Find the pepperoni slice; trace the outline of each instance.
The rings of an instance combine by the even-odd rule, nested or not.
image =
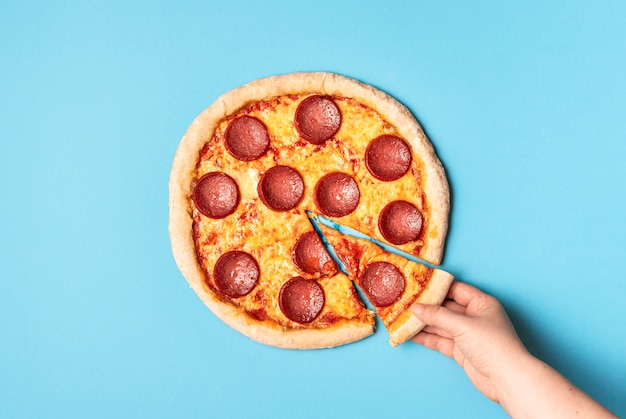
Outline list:
[[[265,172],[260,181],[257,188],[260,199],[267,207],[277,211],[285,211],[295,208],[300,201],[304,193],[304,182],[298,171],[288,166],[282,166],[278,165],[271,168]]]
[[[340,217],[347,215],[354,211],[357,207],[360,199],[360,192],[356,181],[350,176],[344,173],[338,172],[333,172],[322,177],[318,182],[314,192],[316,204],[321,211],[327,216]]]
[[[225,132],[225,145],[228,151],[236,158],[243,161],[249,161],[258,159],[268,151],[270,142],[269,136],[265,125],[259,120],[253,117],[245,115],[237,118],[231,121]]]
[[[360,284],[363,290],[372,304],[379,307],[389,306],[398,300],[404,291],[405,285],[405,281],[404,277],[397,267],[390,263],[386,262],[373,262],[367,266],[364,270],[360,280]]]
[[[417,208],[412,204],[406,201],[398,200],[387,204],[380,213],[378,223],[379,230],[384,238],[392,244],[400,245],[418,239],[421,232],[423,221],[423,217]]]
[[[237,184],[233,178],[226,174],[221,172],[210,172],[201,177],[195,184],[192,195],[193,199],[195,205],[202,214],[208,217],[216,219],[224,218],[234,212],[239,202],[240,196]]]
[[[341,113],[334,101],[330,98],[318,95],[308,97],[302,101],[296,109],[294,121],[296,128],[301,136],[307,141],[313,144],[318,145],[333,137],[339,129],[341,124]]]
[[[285,283],[282,287],[279,294],[279,305],[282,312],[291,320],[300,323],[311,323],[321,312],[325,303],[324,291],[319,283],[312,279],[308,279],[298,276],[292,278]]]
[[[315,231],[311,231],[304,234],[299,238],[294,247],[293,256],[294,262],[299,269],[310,274],[320,273],[325,276],[333,274],[336,270],[335,264],[322,243],[318,235]]]
[[[365,164],[370,173],[376,178],[383,181],[391,181],[399,179],[409,170],[412,159],[411,151],[408,144],[402,139],[396,136],[390,135],[382,135],[371,141],[366,148],[365,157]]]
[[[244,296],[251,292],[257,284],[259,279],[260,273],[259,265],[253,256],[243,251],[230,251],[220,256],[214,267],[213,274],[216,285],[221,292],[232,298],[236,298]]]

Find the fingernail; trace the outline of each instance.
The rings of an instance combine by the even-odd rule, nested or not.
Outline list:
[[[413,313],[416,315],[419,315],[423,313],[424,309],[424,305],[419,303],[415,303],[417,304],[413,304],[411,308]]]

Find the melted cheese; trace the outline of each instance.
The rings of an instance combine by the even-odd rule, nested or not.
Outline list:
[[[339,219],[341,223],[353,227],[381,240],[377,225],[378,214],[388,202],[399,199],[411,202],[423,213],[425,223],[429,220],[424,211],[419,172],[420,162],[414,152],[411,170],[401,178],[393,182],[382,182],[370,175],[364,163],[365,150],[369,141],[383,134],[396,134],[396,130],[374,110],[349,98],[333,98],[342,112],[342,124],[335,136],[319,147],[300,139],[292,121],[297,106],[307,95],[275,97],[265,102],[252,104],[223,120],[202,151],[195,175],[195,180],[208,172],[221,171],[233,177],[239,186],[241,198],[235,213],[223,219],[215,220],[202,215],[192,206],[198,259],[206,274],[207,288],[219,295],[212,279],[212,270],[218,258],[228,250],[243,250],[253,255],[258,261],[261,271],[259,283],[250,294],[236,299],[220,296],[226,301],[239,306],[254,317],[290,328],[313,327],[328,327],[338,319],[358,319],[371,323],[371,315],[358,298],[349,279],[341,274],[318,280],[325,292],[325,305],[321,314],[309,325],[304,326],[287,319],[279,308],[278,297],[282,285],[293,276],[312,277],[296,268],[292,259],[292,250],[298,237],[312,229],[304,210],[308,209],[319,212],[314,202],[313,191],[318,180],[327,173],[338,171],[349,174],[357,180],[361,195],[359,205],[353,213]],[[305,186],[304,197],[295,209],[284,212],[276,212],[264,206],[257,196],[257,185],[264,172],[275,165],[287,165],[297,169],[303,178]],[[250,163],[238,160],[225,151],[224,133],[231,120],[244,114],[258,118],[266,125],[271,141],[269,153]],[[418,254],[420,241],[403,246],[405,250]]]

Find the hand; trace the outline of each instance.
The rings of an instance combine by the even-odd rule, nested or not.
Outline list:
[[[527,356],[528,352],[519,339],[507,315],[498,300],[465,283],[455,281],[451,286],[446,300],[441,307],[419,304],[412,306],[413,314],[428,325],[413,338],[414,342],[438,351],[447,356],[452,358],[463,368],[475,387],[493,401],[499,402],[495,380],[499,372],[505,370],[510,363],[520,356]]]
[[[428,325],[413,338],[414,342],[438,351],[456,361],[464,370],[476,388],[492,400],[500,404],[511,417],[536,418],[567,418],[576,417],[603,418],[617,418],[613,414],[553,369],[530,354],[519,339],[506,313],[498,300],[467,284],[454,281],[442,306],[416,304],[412,306],[413,314]]]

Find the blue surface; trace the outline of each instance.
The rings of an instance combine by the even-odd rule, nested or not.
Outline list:
[[[461,278],[500,297],[530,349],[616,413],[626,416],[626,303],[626,216],[626,2],[406,2],[402,3],[318,1],[289,6],[277,1],[253,3],[233,2],[25,2],[0,1],[0,196],[0,417],[476,417],[506,417],[501,408],[476,392],[455,362],[412,343],[391,349],[384,329],[365,341],[331,350],[291,352],[263,346],[232,331],[209,312],[186,284],[173,262],[167,231],[167,183],[174,152],[190,121],[222,93],[249,81],[269,75],[304,70],[333,71],[363,80],[391,93],[410,108],[422,122],[448,172],[453,194],[453,210],[444,266]]]

